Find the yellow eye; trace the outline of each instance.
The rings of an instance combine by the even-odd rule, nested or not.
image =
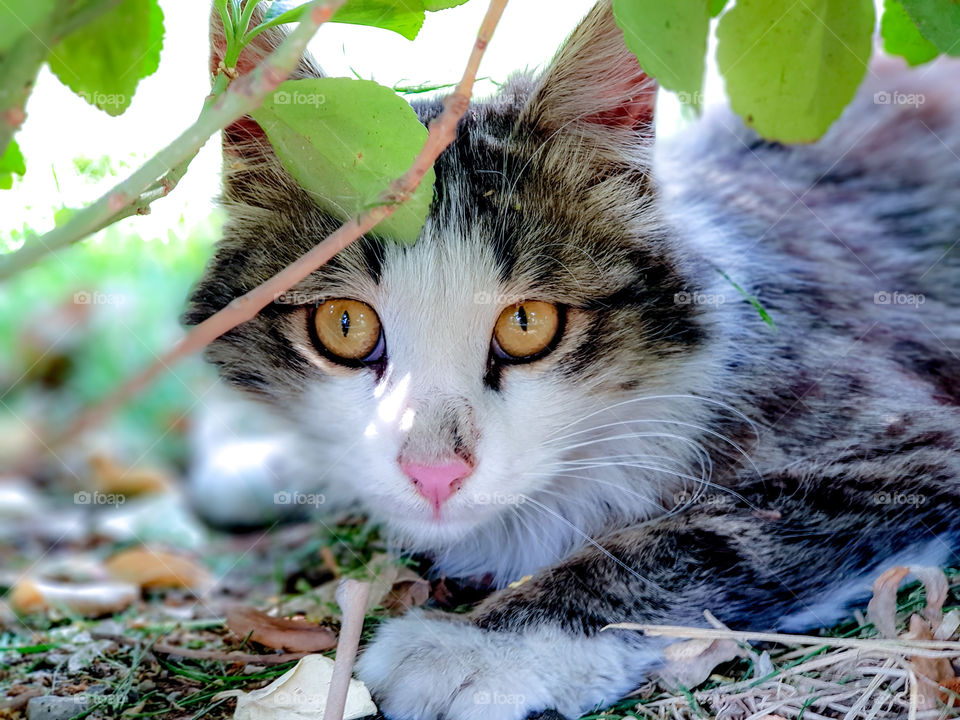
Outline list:
[[[381,327],[379,319],[372,307],[362,302],[349,299],[335,299],[328,301],[317,307],[313,320],[316,339],[323,350],[334,359],[351,364],[377,361],[383,354],[383,347]]]
[[[500,315],[494,328],[494,347],[504,358],[516,360],[532,359],[545,351],[556,338],[560,327],[560,315],[556,305],[539,301],[529,301],[507,307]]]

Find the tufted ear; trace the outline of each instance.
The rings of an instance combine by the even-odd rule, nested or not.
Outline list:
[[[223,130],[223,151],[225,156],[253,160],[273,153],[264,132],[252,118],[245,116]],[[241,53],[236,65],[236,72],[241,75],[248,73],[264,58],[277,48],[287,34],[281,26],[262,31]],[[226,42],[223,24],[218,11],[213,7],[210,18],[210,52],[209,67],[212,76],[218,72],[226,50]],[[291,75],[290,79],[323,77],[323,73],[312,57],[305,53],[298,66]],[[251,21],[251,28],[263,20],[262,4],[254,12]]]
[[[652,138],[657,84],[640,67],[635,55],[626,48],[622,32],[615,22],[610,0],[600,0],[568,39],[540,79],[524,112],[525,120],[551,131],[566,129],[588,134],[626,131]]]

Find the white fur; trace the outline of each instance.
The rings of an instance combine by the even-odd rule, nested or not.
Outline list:
[[[561,559],[593,535],[619,523],[636,522],[670,510],[675,489],[709,477],[691,427],[717,406],[703,399],[715,374],[706,353],[688,358],[684,364],[634,395],[600,396],[591,384],[554,380],[536,364],[508,368],[501,392],[492,392],[482,384],[493,324],[510,297],[524,297],[524,287],[504,287],[483,238],[450,237],[461,229],[428,225],[414,248],[389,248],[380,284],[357,284],[338,291],[376,307],[387,336],[389,365],[381,382],[371,372],[331,376],[306,389],[298,414],[310,441],[309,454],[324,460],[316,468],[333,497],[351,497],[386,527],[397,549],[434,552],[439,570],[452,576],[491,575],[499,587]],[[439,517],[400,469],[396,459],[405,448],[427,458],[446,449],[437,447],[439,413],[444,409],[471,416],[476,432],[476,470],[444,505]],[[308,356],[314,352],[307,343],[298,346]],[[589,460],[614,456],[621,460]]]
[[[612,630],[592,638],[578,637],[544,627],[528,633],[518,634],[485,631],[467,623],[412,611],[403,617],[385,622],[357,664],[357,675],[372,690],[382,712],[394,720],[521,720],[534,711],[554,709],[569,717],[578,717],[587,711],[614,701],[634,687],[638,678],[659,660],[656,650],[642,650],[624,641],[622,634]]]

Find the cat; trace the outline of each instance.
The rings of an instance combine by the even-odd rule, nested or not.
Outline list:
[[[911,72],[891,58],[874,63],[856,99],[820,142],[794,148],[762,140],[727,110],[715,109],[668,142],[654,142],[654,84],[626,48],[607,0],[600,0],[540,76],[518,75],[493,98],[472,103],[453,145],[437,160],[434,204],[413,247],[366,237],[255,317],[214,342],[206,353],[225,379],[295,420],[330,501],[361,506],[403,551],[427,554],[445,575],[484,579],[497,591],[466,616],[420,610],[383,622],[356,668],[386,716],[395,720],[512,720],[550,709],[571,718],[620,698],[657,670],[665,641],[604,626],[622,621],[703,625],[705,608],[734,629],[799,631],[832,625],[867,596],[874,576],[893,564],[957,565],[960,515],[960,95],[948,89],[960,66],[945,60]],[[223,236],[190,301],[185,322],[195,324],[277,272],[339,226],[282,169],[257,125],[246,118],[224,132]],[[279,42],[275,31],[241,57],[241,71]],[[424,124],[442,110],[439,100],[412,103]],[[320,76],[313,59],[305,58],[294,77]],[[213,67],[222,52],[222,33],[213,19]],[[924,99],[912,106],[882,100],[905,94]]]

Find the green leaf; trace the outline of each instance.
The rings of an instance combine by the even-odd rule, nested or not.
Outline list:
[[[708,11],[711,17],[717,17],[723,10],[727,4],[727,0],[709,0],[708,5]]]
[[[916,24],[921,34],[936,46],[939,51],[949,55],[960,56],[960,4],[955,0],[902,0],[903,7]]]
[[[49,60],[50,68],[61,81],[88,102],[111,115],[121,115],[129,106],[139,81],[157,70],[163,38],[163,14],[156,0],[123,0],[118,6],[68,36],[52,50]]]
[[[936,57],[939,53],[938,48],[924,37],[899,0],[885,0],[883,14],[881,22],[881,32],[884,42],[884,49],[887,53],[904,57],[911,66],[922,64]]]
[[[391,182],[406,171],[423,145],[428,133],[408,103],[391,90],[372,81],[343,78],[322,78],[285,81],[252,116],[264,130],[282,164],[323,209],[343,220],[377,204],[381,194]],[[374,229],[375,234],[408,243],[416,241],[433,197],[434,173],[431,169],[412,198]]]
[[[393,31],[410,40],[415,39],[425,19],[424,0],[348,0],[332,16],[331,21],[336,22],[376,27]],[[274,0],[265,16],[265,22],[270,26],[297,21],[307,4],[296,0]]]
[[[0,158],[0,189],[10,189],[13,184],[13,174],[23,176],[26,171],[25,161],[21,151],[15,140],[11,140],[3,154]]]
[[[766,0],[738,0],[735,6],[721,17],[718,26],[718,66],[725,79],[727,93],[734,110],[764,138],[786,142],[809,142],[820,137],[851,100],[866,71],[871,51],[874,22],[874,0],[807,0],[791,4],[771,3]]]
[[[423,24],[425,17],[423,0],[348,0],[348,2],[335,12],[330,20],[337,22],[377,27],[393,31],[410,40],[414,40]]]
[[[613,0],[613,9],[616,22],[623,32],[626,45],[636,56],[645,71],[656,78],[663,87],[675,91],[684,102],[699,108],[710,19],[710,0],[673,0],[667,3],[660,0]]]
[[[468,1],[466,0],[424,0],[423,4],[426,11],[431,12],[447,9],[459,6]]]

